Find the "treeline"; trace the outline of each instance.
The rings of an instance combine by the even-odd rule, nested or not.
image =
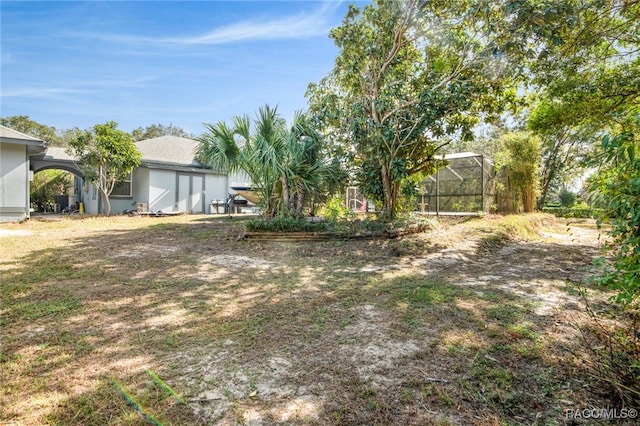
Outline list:
[[[74,137],[76,129],[61,129],[36,122],[26,115],[19,115],[15,116],[0,117],[0,124],[20,132],[37,138],[47,142],[49,146],[68,147],[70,142]],[[191,138],[195,138],[195,135],[190,134],[180,127],[171,124],[167,126],[159,123],[143,127],[139,127],[134,129],[129,133],[134,141],[139,141],[169,135]]]

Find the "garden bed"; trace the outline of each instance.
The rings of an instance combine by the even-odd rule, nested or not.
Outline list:
[[[254,240],[283,241],[316,241],[339,240],[364,240],[391,239],[413,234],[424,232],[430,228],[425,226],[421,227],[415,227],[397,229],[393,229],[385,231],[359,232],[355,233],[343,232],[333,232],[329,231],[323,232],[288,232],[248,231],[244,233],[244,238]]]

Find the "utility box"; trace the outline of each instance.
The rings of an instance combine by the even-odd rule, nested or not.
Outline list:
[[[54,200],[55,198],[55,204],[59,204],[59,211],[61,211],[68,208],[69,206],[69,195],[65,194],[61,195],[55,195]]]
[[[144,202],[139,202],[137,203],[136,204],[136,211],[140,213],[148,212],[148,204]]]

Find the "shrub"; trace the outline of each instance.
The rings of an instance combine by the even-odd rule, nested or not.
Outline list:
[[[389,224],[375,220],[370,219],[366,218],[359,223],[359,227],[362,231],[373,232],[386,232],[389,228]]]
[[[335,222],[339,220],[349,220],[354,218],[355,214],[348,208],[344,204],[343,197],[339,196],[334,196],[327,201],[322,207],[319,212],[319,215],[323,217],[332,222]]]
[[[603,212],[603,209],[589,208],[590,207],[585,208],[575,207],[571,208],[563,207],[543,207],[542,210],[543,212],[553,214],[558,217],[571,218],[597,218],[601,216]]]
[[[563,189],[559,192],[558,197],[563,208],[564,207],[572,207],[576,202],[576,194],[566,189]]]
[[[279,216],[271,219],[259,219],[251,220],[246,223],[246,227],[248,231],[259,232],[321,232],[327,230],[327,224],[323,222],[310,222],[303,218],[296,218]]]
[[[608,203],[606,212],[599,221],[610,220],[612,241],[608,248],[614,257],[613,262],[614,270],[604,270],[599,283],[619,290],[617,301],[630,304],[640,296],[640,156],[635,156],[640,150],[640,114],[632,119],[628,129],[614,136],[609,135],[604,137],[602,143],[603,156],[599,159],[602,165],[599,171],[589,179],[591,188],[603,194]]]
[[[437,227],[438,220],[433,218],[419,214],[407,214],[400,217],[393,222],[392,225],[393,228],[418,228],[422,230],[433,229],[431,228]]]

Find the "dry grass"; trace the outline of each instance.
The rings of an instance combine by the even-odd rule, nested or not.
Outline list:
[[[335,241],[316,243],[284,243],[239,241],[243,220],[196,216],[165,218],[89,218],[2,226],[0,235],[2,284],[1,423],[28,425],[176,424],[530,424],[565,423],[564,410],[608,403],[607,396],[593,392],[573,349],[579,344],[574,324],[586,317],[575,287],[586,282],[591,258],[597,254],[597,230],[579,224],[568,228],[546,215],[478,219],[403,239],[384,241]],[[608,295],[591,288],[592,302],[602,304]]]

